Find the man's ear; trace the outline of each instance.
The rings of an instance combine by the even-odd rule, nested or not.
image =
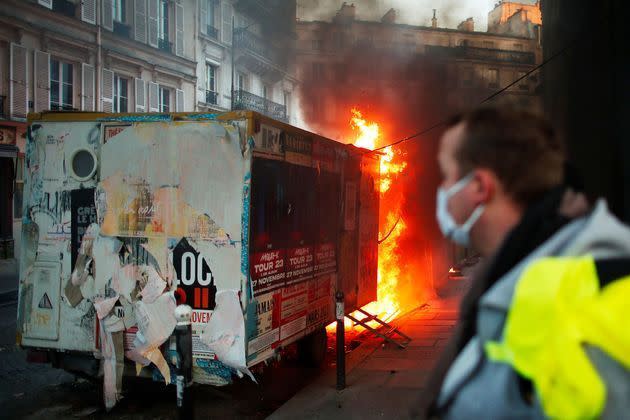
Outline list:
[[[495,196],[497,189],[497,183],[498,181],[495,174],[491,171],[487,169],[480,168],[475,172],[474,185],[474,200],[479,204],[485,204],[491,201]]]

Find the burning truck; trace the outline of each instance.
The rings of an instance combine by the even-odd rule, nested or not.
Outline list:
[[[124,375],[139,375],[172,384],[183,358],[191,361],[192,382],[214,385],[229,384],[234,376],[251,375],[250,368],[274,357],[285,347],[298,341],[300,350],[320,361],[325,350],[325,326],[334,320],[334,292],[344,291],[346,314],[377,299],[380,156],[354,146],[342,144],[249,111],[218,114],[182,113],[160,114],[120,114],[53,112],[29,115],[18,313],[18,344],[59,367],[94,377],[103,376],[105,405],[110,408],[119,400]],[[175,337],[177,304],[191,306],[191,354],[180,354]]]

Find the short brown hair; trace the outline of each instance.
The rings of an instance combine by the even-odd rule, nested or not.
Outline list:
[[[536,200],[546,192],[562,183],[564,176],[564,167],[566,156],[564,145],[556,135],[550,124],[544,119],[530,112],[507,107],[483,107],[455,117],[447,125],[451,127],[461,122],[465,123],[465,134],[456,152],[455,157],[462,175],[466,174],[476,167],[482,167],[492,170],[500,180],[504,189],[518,204],[527,206]]]

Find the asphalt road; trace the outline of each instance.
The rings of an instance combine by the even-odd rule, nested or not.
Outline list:
[[[167,387],[162,384],[132,378],[123,384],[124,399],[108,414],[101,407],[100,384],[75,377],[61,370],[55,369],[46,364],[31,364],[26,361],[26,352],[15,345],[16,303],[0,306],[0,412],[4,419],[42,419],[46,420],[76,418],[115,419],[170,419],[176,417],[175,404],[175,389],[171,386]],[[246,378],[238,380],[232,385],[219,388],[196,386],[192,388],[195,404],[195,418],[231,418],[262,419],[270,414],[316,377],[328,365],[333,364],[334,352],[331,347],[324,367],[319,369],[302,367],[294,357],[288,357],[276,366],[269,367],[257,375],[258,385]]]

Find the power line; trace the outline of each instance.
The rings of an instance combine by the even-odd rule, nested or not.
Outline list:
[[[489,101],[508,90],[510,88],[536,71],[540,70],[541,68],[567,51],[576,44],[579,38],[576,38],[559,51],[554,54],[532,69],[506,86],[495,92],[480,102],[479,105],[483,104]],[[372,153],[413,139],[421,136],[441,126],[446,124],[448,120],[444,120],[418,132],[383,146],[368,151],[364,151],[358,154],[360,155]]]

